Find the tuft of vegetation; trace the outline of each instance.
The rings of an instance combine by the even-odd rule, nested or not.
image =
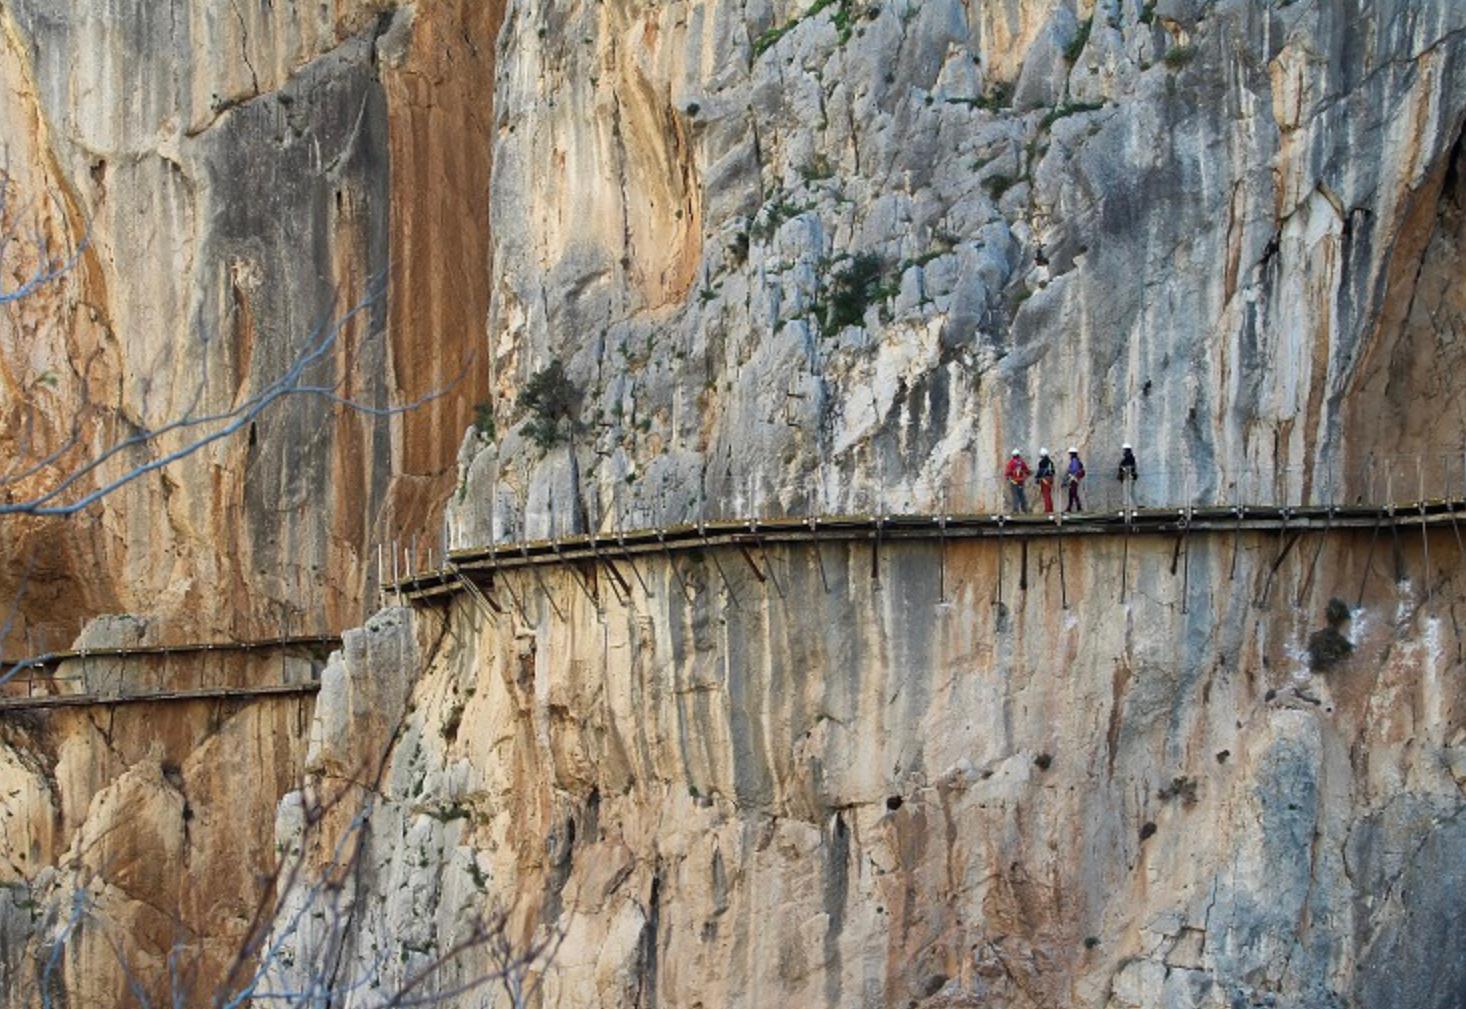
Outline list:
[[[804,212],[809,208],[788,201],[781,195],[765,202],[757,214],[749,232],[753,239],[762,242],[771,237],[784,222]]]
[[[473,425],[479,436],[488,441],[494,441],[496,437],[496,425],[492,403],[488,402],[482,402],[475,405]]]
[[[1059,120],[1072,115],[1099,110],[1104,107],[1104,102],[1075,102],[1061,104],[1050,110],[1043,118],[1040,123],[1040,129],[1047,129]]]
[[[806,183],[829,179],[834,176],[834,171],[826,157],[822,154],[816,156],[797,170]]]
[[[1072,64],[1076,63],[1087,44],[1093,27],[1093,15],[1080,26],[1075,36],[1065,48],[1063,55],[1067,63]]]
[[[828,289],[828,298],[822,322],[822,333],[827,336],[837,333],[845,327],[862,323],[867,309],[873,304],[894,295],[897,290],[896,283],[886,277],[887,265],[879,255],[867,252],[852,257],[834,278]]]
[[[971,170],[975,172],[979,172],[990,164],[997,160],[1001,156],[1001,152],[994,152],[994,153],[978,156],[971,164]]]
[[[1021,180],[1004,174],[996,174],[983,180],[983,185],[994,202],[999,202],[1004,194]]]
[[[456,703],[448,712],[440,729],[441,734],[445,741],[451,743],[455,741],[460,727],[465,705]]]
[[[1173,70],[1179,70],[1193,61],[1197,53],[1196,48],[1191,45],[1178,45],[1169,49],[1163,58],[1164,65]]]
[[[773,26],[761,33],[758,38],[753,41],[753,55],[755,59],[760,57],[777,43],[780,39],[794,28],[798,24],[797,19],[780,26]]]
[[[899,265],[896,272],[901,274],[911,267],[924,267],[934,260],[951,252],[953,245],[943,245],[939,243],[936,247],[931,248],[916,257],[903,260]]]
[[[426,814],[441,823],[446,823],[460,819],[469,819],[471,815],[470,809],[459,803],[455,803],[447,807],[425,810]]]
[[[543,450],[548,450],[559,444],[575,431],[577,414],[581,397],[580,390],[566,377],[562,363],[556,360],[531,377],[519,395],[519,407],[531,414],[524,427],[525,434]]]
[[[734,236],[729,246],[729,256],[734,265],[741,265],[746,261],[750,246],[750,237],[748,231],[739,231]]]
[[[801,14],[782,25],[773,26],[761,33],[753,43],[753,55],[755,59],[759,58],[787,34],[804,21],[833,6],[832,22],[837,31],[840,44],[847,42],[851,36],[856,18],[854,7],[855,0],[817,0]]]
[[[993,112],[1010,108],[1013,88],[1011,84],[1000,82],[987,89],[982,95],[975,97],[948,97],[943,100],[947,104],[958,104]]]
[[[855,19],[854,0],[817,0],[806,12],[805,17],[812,17],[827,8],[833,6],[832,21],[837,31],[839,41],[842,45],[850,39]]]
[[[1147,25],[1152,24],[1155,16],[1156,0],[1146,0],[1139,14],[1138,19],[1140,23]]]

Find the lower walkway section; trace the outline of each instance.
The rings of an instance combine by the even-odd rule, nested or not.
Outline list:
[[[0,670],[0,713],[20,710],[208,700],[249,700],[314,693],[319,689],[319,676],[331,651],[341,646],[340,636],[318,635],[240,641],[88,648],[56,652],[7,663]]]

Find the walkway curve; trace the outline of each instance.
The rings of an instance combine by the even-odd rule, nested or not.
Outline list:
[[[1064,536],[1178,535],[1253,532],[1326,532],[1381,529],[1450,529],[1459,537],[1466,522],[1466,498],[1401,506],[1204,507],[1046,515],[871,515],[741,519],[500,544],[450,552],[445,567],[411,575],[383,588],[386,592],[407,600],[425,601],[462,592],[474,576],[491,576],[500,571],[583,564],[609,564],[642,556],[720,548],[741,549],[793,542],[882,542],[888,540],[1022,539]]]

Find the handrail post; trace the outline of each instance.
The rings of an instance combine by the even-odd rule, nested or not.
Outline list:
[[[399,568],[398,541],[394,538],[392,542],[392,582],[398,605],[400,605],[400,589]]]

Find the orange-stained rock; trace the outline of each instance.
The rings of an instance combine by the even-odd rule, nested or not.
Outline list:
[[[305,381],[375,410],[426,400],[417,409],[389,417],[344,408],[318,395],[296,396],[241,422],[238,431],[159,473],[149,473],[69,521],[6,519],[8,559],[0,594],[20,600],[20,614],[2,649],[7,657],[66,646],[90,616],[119,610],[154,614],[172,641],[335,630],[359,621],[374,597],[376,550],[384,539],[438,550],[437,514],[451,487],[458,444],[487,388],[488,208],[496,6],[465,2],[402,7],[365,0],[308,8],[221,2],[162,15],[150,5],[71,9],[52,16],[50,5],[19,3],[4,12],[0,78],[17,98],[2,111],[12,180],[5,223],[44,235],[54,251],[87,244],[73,270],[5,312],[0,357],[0,452],[7,473],[22,473],[54,450],[60,458],[3,487],[9,501],[33,499],[118,441],[183,417],[241,409],[289,368],[327,321],[345,314],[385,280],[386,296],[347,324]],[[67,503],[218,426],[169,434],[83,479],[56,501]],[[8,249],[6,287],[35,261],[34,242]]]

